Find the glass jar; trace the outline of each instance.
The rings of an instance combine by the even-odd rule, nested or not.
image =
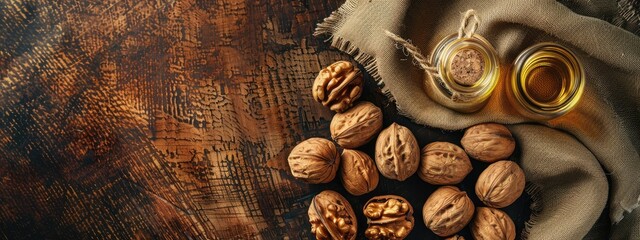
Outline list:
[[[510,92],[509,97],[513,105],[523,115],[533,120],[547,120],[564,115],[575,107],[581,98],[585,86],[584,71],[580,62],[571,51],[560,45],[548,42],[544,42],[532,46],[523,51],[515,60],[511,72],[511,78],[507,87]]]
[[[430,63],[436,70],[430,74],[426,74],[425,85],[425,90],[429,97],[436,102],[451,109],[462,112],[473,112],[482,108],[486,103],[496,86],[499,78],[500,69],[499,62],[495,49],[486,39],[479,35],[475,34],[468,38],[466,37],[459,38],[457,34],[452,34],[441,41],[436,47],[431,55]]]

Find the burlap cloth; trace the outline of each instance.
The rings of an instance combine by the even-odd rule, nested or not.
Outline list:
[[[400,112],[418,123],[450,130],[461,129],[482,122],[498,122],[508,124],[516,139],[522,154],[512,158],[521,164],[532,187],[527,190],[534,196],[533,212],[523,235],[533,239],[579,239],[585,237],[605,208],[610,208],[609,216],[613,224],[609,237],[616,239],[640,239],[640,211],[629,212],[638,206],[640,187],[639,127],[640,123],[640,38],[624,30],[592,16],[604,15],[616,7],[615,2],[581,1],[559,3],[554,1],[517,1],[507,0],[489,1],[467,0],[458,1],[358,0],[347,0],[343,6],[317,26],[316,35],[327,34],[333,46],[352,55],[378,81],[384,84],[383,90],[388,92],[395,100]],[[507,67],[521,51],[537,42],[550,41],[559,43],[573,50],[584,65],[587,83],[583,98],[575,110],[566,115],[551,121],[536,123],[517,114],[505,99],[506,92],[501,88],[504,84],[500,83],[487,106],[478,112],[470,114],[462,114],[443,107],[430,100],[423,90],[424,74],[383,31],[387,30],[410,40],[427,55],[443,37],[458,31],[461,14],[468,9],[474,9],[481,21],[476,33],[485,37],[496,47],[502,64]]]

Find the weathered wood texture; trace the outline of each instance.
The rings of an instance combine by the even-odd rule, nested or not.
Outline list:
[[[289,178],[283,172],[267,168],[267,160],[307,136],[326,135],[330,112],[314,103],[307,93],[311,86],[311,81],[320,67],[342,57],[335,51],[326,51],[327,45],[311,36],[315,24],[339,6],[339,1],[294,1],[282,0],[260,1],[147,1],[125,0],[90,1],[36,1],[0,1],[0,196],[0,229],[4,238],[200,238],[275,238],[305,236],[306,225],[307,187]]]

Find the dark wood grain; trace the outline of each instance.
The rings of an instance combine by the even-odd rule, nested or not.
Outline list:
[[[422,182],[415,176],[404,183],[383,179],[375,192],[357,198],[347,194],[337,179],[329,184],[308,185],[294,179],[286,171],[286,155],[297,142],[310,137],[327,137],[331,112],[312,100],[310,90],[313,79],[321,67],[348,57],[330,49],[328,43],[311,36],[316,24],[338,7],[343,0],[198,1],[192,0],[140,1],[130,0],[80,1],[13,0],[0,2],[0,228],[2,238],[13,239],[61,238],[66,239],[175,239],[198,238],[223,239],[305,239],[311,237],[306,213],[311,197],[321,190],[334,189],[345,195],[357,211],[372,195],[397,194],[409,199],[416,210],[416,227],[410,238],[435,237],[422,225],[421,205],[435,188]],[[384,108],[386,126],[395,120],[410,127],[418,137],[421,147],[437,139],[459,143],[461,132],[446,132],[414,124],[397,115],[394,104],[387,101],[367,75],[364,98]],[[521,230],[528,215],[528,197],[523,197],[516,206],[508,210]],[[460,185],[469,192],[473,192],[473,181],[469,180]],[[358,212],[361,235],[366,225],[362,212]],[[485,166],[474,162],[476,177]],[[371,155],[374,147],[371,142],[362,148]]]
[[[1,1],[0,6],[0,218],[0,228],[5,238],[221,238],[274,238],[306,236],[305,216],[308,188],[279,171],[267,167],[267,161],[299,140],[316,135],[326,135],[330,112],[317,106],[306,93],[316,72],[323,66],[344,57],[311,36],[316,23],[338,7],[339,1],[144,1],[122,0],[94,1],[44,1]]]

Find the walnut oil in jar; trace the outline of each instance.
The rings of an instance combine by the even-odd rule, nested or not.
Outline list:
[[[574,53],[562,46],[554,43],[545,42],[534,45],[521,52],[514,62],[507,88],[510,92],[509,97],[513,105],[523,115],[533,120],[549,120],[563,115],[572,110],[578,103],[584,90],[584,71],[581,64]]]
[[[430,61],[436,73],[426,74],[425,85],[425,90],[431,99],[448,108],[461,112],[474,112],[482,108],[490,97],[498,82],[500,70],[498,57],[494,48],[487,40],[478,34],[474,34],[469,37],[458,37],[458,35],[452,34],[441,41],[436,47],[431,55]]]

